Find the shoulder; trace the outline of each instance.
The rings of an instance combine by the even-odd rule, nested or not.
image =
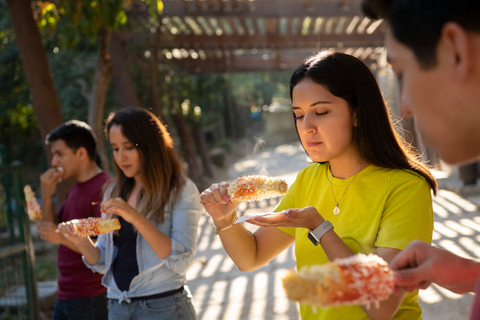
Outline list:
[[[430,187],[424,177],[411,170],[407,169],[401,169],[383,168],[372,165],[368,168],[369,170],[369,174],[365,176],[366,180],[378,186],[397,188],[401,186],[418,186],[430,190]]]
[[[187,178],[185,184],[183,185],[182,192],[184,194],[189,195],[193,193],[194,194],[199,195],[199,192],[197,187],[193,181]]]
[[[184,184],[179,192],[177,197],[176,202],[197,202],[200,204],[199,200],[198,200],[200,195],[197,187],[194,182],[187,178]]]

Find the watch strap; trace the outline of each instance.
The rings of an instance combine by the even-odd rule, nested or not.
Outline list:
[[[317,246],[319,244],[322,237],[325,233],[333,229],[334,229],[334,227],[330,221],[326,220],[316,228],[308,233],[308,238],[311,240],[313,244]]]

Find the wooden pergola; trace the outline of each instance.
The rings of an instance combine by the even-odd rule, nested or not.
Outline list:
[[[331,49],[351,54],[365,61],[367,65],[375,67],[378,58],[384,50],[383,44],[386,27],[382,20],[372,21],[363,15],[360,0],[163,0],[164,10],[158,21],[142,19],[143,30],[122,34],[125,41],[137,41],[141,39],[154,39],[159,64],[168,63],[191,73],[211,73],[292,70],[299,66],[306,57],[320,50]],[[146,17],[140,9],[135,17]]]

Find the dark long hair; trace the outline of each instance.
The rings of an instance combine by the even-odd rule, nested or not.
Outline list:
[[[164,221],[164,209],[167,204],[173,205],[176,201],[186,180],[181,162],[171,137],[166,128],[154,114],[144,109],[138,108],[125,108],[109,115],[106,121],[105,134],[108,140],[111,127],[115,125],[121,126],[122,133],[129,141],[135,145],[140,155],[142,184],[141,197],[137,209],[148,218]],[[111,197],[120,197],[127,201],[128,196],[135,184],[134,179],[126,177],[114,160],[113,164],[116,174],[110,194]]]
[[[316,83],[321,85],[331,93],[347,102],[351,112],[356,112],[357,118],[357,127],[353,127],[353,141],[361,157],[370,163],[380,167],[399,169],[409,169],[423,176],[436,195],[437,182],[428,168],[420,159],[418,154],[395,130],[380,90],[373,74],[364,63],[352,56],[346,54],[324,51],[309,58],[293,73],[290,83],[290,94],[291,98],[295,86],[301,81],[306,78],[310,79]]]

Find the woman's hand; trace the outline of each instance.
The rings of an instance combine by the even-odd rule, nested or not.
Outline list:
[[[109,214],[115,214],[122,217],[126,221],[133,224],[138,216],[141,215],[136,209],[129,205],[126,201],[119,197],[112,199],[107,199],[103,201],[100,208],[102,213]]]
[[[225,181],[217,184],[213,184],[205,190],[200,194],[200,202],[204,207],[209,215],[216,221],[224,220],[227,215],[231,214],[235,209],[238,203],[235,203],[229,199],[227,189],[228,185]]]
[[[326,220],[320,215],[315,207],[309,206],[299,209],[289,209],[283,211],[277,215],[268,216],[262,217],[257,217],[246,221],[252,224],[262,227],[297,227],[306,228],[310,230],[313,230]]]
[[[59,224],[58,225],[58,230],[59,234],[63,235],[66,239],[72,243],[77,247],[88,240],[90,243],[90,239],[76,234],[74,228],[73,223],[70,221],[66,222],[63,222]]]

